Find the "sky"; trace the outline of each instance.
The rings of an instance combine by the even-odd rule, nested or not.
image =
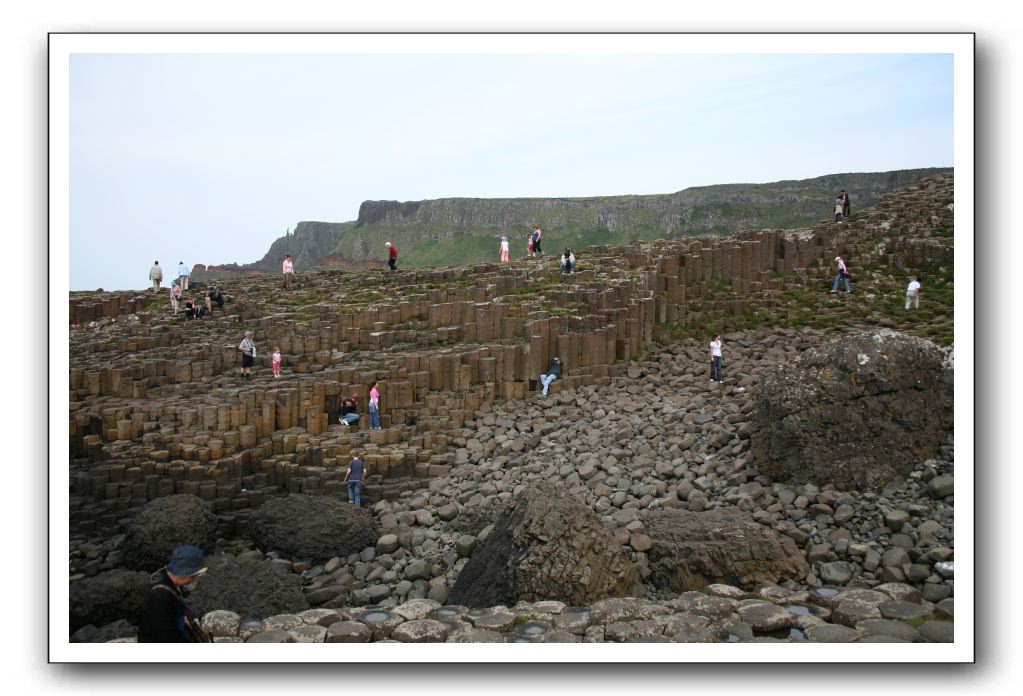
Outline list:
[[[178,265],[248,263],[260,259],[274,240],[301,221],[354,221],[364,200],[418,200],[451,197],[551,197],[666,193],[702,185],[767,182],[849,172],[953,166],[953,60],[951,54],[762,54],[167,54],[75,53],[70,58],[70,290],[144,289],[153,260],[159,260],[168,279]]]

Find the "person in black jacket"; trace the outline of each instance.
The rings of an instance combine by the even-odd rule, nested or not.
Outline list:
[[[561,365],[559,357],[555,356],[550,358],[547,373],[540,375],[540,380],[543,386],[543,396],[547,396],[550,383],[561,376]]]
[[[175,549],[168,564],[155,575],[157,582],[150,590],[141,611],[137,639],[138,643],[149,642],[210,642],[197,621],[191,616],[184,601],[182,588],[193,582],[204,572],[202,550],[194,546],[183,546]]]

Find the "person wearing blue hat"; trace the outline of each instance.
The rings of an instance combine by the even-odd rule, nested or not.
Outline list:
[[[170,562],[156,574],[157,583],[150,590],[142,607],[137,638],[138,643],[149,642],[211,642],[199,624],[198,620],[191,615],[184,601],[182,588],[192,583],[208,569],[203,566],[204,554],[197,546],[180,546],[172,552]]]

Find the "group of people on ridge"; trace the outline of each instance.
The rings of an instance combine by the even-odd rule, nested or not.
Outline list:
[[[224,297],[220,288],[215,285],[210,285],[205,294],[201,294],[195,297],[184,297],[189,285],[190,269],[183,262],[179,262],[178,275],[172,280],[168,293],[169,304],[173,314],[177,315],[181,307],[183,297],[184,314],[186,319],[199,319],[210,314],[216,309],[222,309],[224,305]],[[149,277],[153,285],[154,292],[158,292],[163,279],[163,272],[157,259],[150,270]]]

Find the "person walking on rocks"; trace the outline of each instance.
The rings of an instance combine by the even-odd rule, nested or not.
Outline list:
[[[389,242],[385,242],[385,245],[388,249],[388,265],[391,271],[396,270],[396,263],[398,255],[396,247]]]
[[[203,565],[203,551],[195,546],[181,546],[173,550],[169,563],[155,575],[156,584],[150,588],[141,611],[137,636],[137,643],[155,643],[212,642],[188,608],[184,600],[182,589],[200,577],[207,570]]]
[[[711,362],[710,381],[719,383],[723,382],[721,370],[722,366],[722,338],[720,334],[716,334],[713,338],[709,345]]]
[[[911,308],[911,304],[913,309],[919,309],[919,298],[921,286],[918,276],[913,276],[911,281],[908,286],[906,291],[905,308],[908,312]]]
[[[377,388],[377,382],[373,381],[370,388],[369,395],[369,404],[370,426],[370,430],[380,430],[379,419],[379,392]]]
[[[158,261],[158,259],[151,268],[149,275],[149,278],[152,282],[154,292],[158,292],[163,278],[163,273]]]
[[[178,275],[178,279],[181,285],[182,291],[187,291],[188,289],[190,270],[182,261],[179,261]]]
[[[286,257],[282,265],[283,279],[283,289],[289,290],[291,286],[291,281],[294,274],[294,269],[292,257],[289,253]]]
[[[843,212],[844,202],[841,197],[836,199],[834,209],[834,216],[835,214],[834,222],[840,224],[842,223],[842,218]]]
[[[559,377],[562,369],[559,357],[555,356],[549,359],[549,363],[547,373],[540,375],[540,381],[543,386],[542,394],[545,398],[548,394],[549,385]]]
[[[179,301],[182,295],[181,288],[177,280],[174,280],[169,291],[169,299],[172,310],[175,316],[178,312],[179,306]]]
[[[835,278],[833,286],[830,292],[833,294],[837,293],[840,280],[844,282],[847,294],[851,292],[847,267],[842,257],[836,255],[835,260],[838,266],[838,272]]]
[[[533,240],[533,232],[532,230],[527,233],[527,258],[534,258],[535,254]]]
[[[359,416],[357,410],[357,401],[355,395],[351,395],[343,400],[339,419],[341,424],[350,427],[356,424],[359,420]]]
[[[501,263],[509,263],[509,242],[507,236],[502,236],[500,244],[500,257]]]
[[[843,202],[843,217],[849,217],[851,214],[851,208],[850,201],[848,193],[844,190],[842,190],[840,196]]]
[[[342,483],[347,483],[348,497],[349,502],[354,504],[357,507],[361,507],[361,492],[365,468],[365,464],[359,458],[359,452],[353,451]]]
[[[244,331],[244,337],[237,349],[241,352],[241,369],[240,374],[242,379],[249,379],[251,376],[251,368],[253,364],[256,353],[256,348],[252,338],[253,334],[251,330]]]
[[[272,356],[272,362],[273,376],[275,379],[279,379],[281,375],[281,364],[282,358],[279,346],[275,346]]]
[[[541,256],[545,255],[541,247],[542,231],[538,225],[533,225],[532,239],[534,255],[538,254]]]

